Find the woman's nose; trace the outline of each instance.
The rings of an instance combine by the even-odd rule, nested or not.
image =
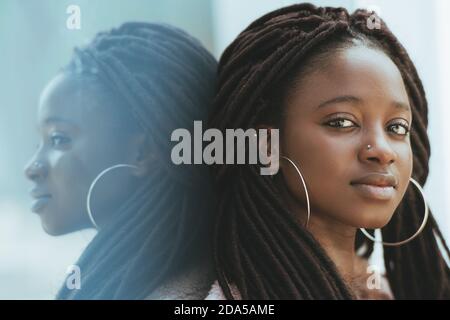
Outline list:
[[[46,166],[43,162],[39,160],[34,159],[28,164],[27,164],[24,170],[25,176],[29,179],[36,182],[45,178],[47,174],[47,170]]]
[[[371,163],[376,163],[382,166],[390,165],[395,162],[397,158],[397,154],[385,137],[376,137],[365,141],[368,141],[363,144],[362,149],[360,153],[361,161]]]

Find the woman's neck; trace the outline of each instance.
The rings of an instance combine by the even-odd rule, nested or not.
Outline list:
[[[383,285],[375,290],[367,288],[368,272],[368,261],[358,256],[355,251],[355,241],[357,229],[332,218],[332,217],[312,211],[308,223],[308,230],[324,249],[327,254],[336,266],[337,270],[343,279],[350,287],[358,299],[394,299],[386,279],[380,278]],[[285,188],[280,189],[284,191],[283,196],[290,210],[297,218],[298,222],[301,226],[306,224],[307,213],[306,206],[300,203],[289,194]]]
[[[310,220],[308,222],[308,230],[312,233],[315,238],[325,250],[328,255],[335,264],[342,277],[346,280],[351,280],[355,274],[358,260],[355,251],[355,246],[356,228],[344,224],[328,216],[314,212],[311,212]],[[298,217],[298,223],[304,225],[306,224],[307,211],[306,206],[300,203],[289,193],[283,184],[281,191],[289,209]]]
[[[342,277],[346,280],[349,281],[355,276],[358,270],[357,265],[358,260],[355,251],[355,244],[356,228],[347,226],[335,220],[327,218],[324,218],[317,214],[311,213],[311,217],[308,224],[308,230],[312,233],[315,238],[325,250],[328,255],[335,264]]]

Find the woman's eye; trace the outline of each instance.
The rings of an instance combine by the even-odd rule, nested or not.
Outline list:
[[[350,120],[343,118],[337,118],[327,122],[326,124],[331,127],[338,128],[347,128],[356,126],[354,122]]]
[[[392,129],[391,131],[398,135],[406,136],[409,132],[409,128],[406,125],[397,123],[397,124],[390,125],[389,128]]]
[[[62,135],[58,134],[53,134],[50,139],[51,141],[51,145],[54,147],[58,147],[63,146],[71,142],[70,138],[68,138]]]

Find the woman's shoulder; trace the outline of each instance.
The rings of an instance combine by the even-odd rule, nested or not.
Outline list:
[[[374,288],[367,286],[370,281],[370,276],[367,272],[368,263],[365,259],[361,259],[358,263],[357,267],[358,271],[355,277],[349,283],[351,288],[355,293],[358,299],[367,300],[389,300],[394,299],[388,280],[384,275],[380,274],[374,275],[377,277],[377,281],[374,286]],[[223,290],[216,279],[212,285],[205,299],[206,300],[227,300],[223,291]],[[238,289],[234,284],[229,284],[231,293],[235,300],[243,300]]]
[[[215,280],[210,289],[208,294],[205,299],[206,300],[227,300],[223,291],[217,280]],[[238,289],[234,284],[230,284],[229,286],[231,291],[231,293],[235,300],[242,300],[242,298]]]
[[[149,300],[201,300],[208,296],[215,277],[212,265],[208,262],[203,261],[170,277],[165,281],[147,297],[144,299]]]

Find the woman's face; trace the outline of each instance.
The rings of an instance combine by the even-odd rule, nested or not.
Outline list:
[[[296,162],[305,179],[311,203],[311,219],[318,218],[332,220],[351,227],[380,228],[388,223],[406,191],[412,171],[412,153],[409,135],[405,135],[411,126],[412,118],[408,96],[399,70],[386,54],[380,51],[362,46],[355,46],[339,52],[317,70],[301,79],[288,98],[280,142],[281,153]],[[293,195],[296,203],[306,209],[305,195],[300,179],[291,164],[281,159],[280,165],[289,193]]]
[[[92,226],[88,217],[86,206],[87,193],[90,185],[98,174],[108,167],[121,163],[133,164],[136,154],[135,145],[120,127],[115,127],[118,121],[114,117],[113,106],[102,100],[92,81],[90,83],[85,76],[63,73],[54,78],[47,86],[41,96],[38,109],[38,128],[40,139],[38,147],[25,169],[25,174],[34,183],[30,194],[34,199],[31,209],[40,216],[42,225],[46,232],[53,235],[63,234]],[[91,209],[97,223],[101,226],[110,216],[111,212],[121,204],[130,193],[136,180],[131,169],[125,168],[116,170],[104,176],[98,183],[92,193]]]

